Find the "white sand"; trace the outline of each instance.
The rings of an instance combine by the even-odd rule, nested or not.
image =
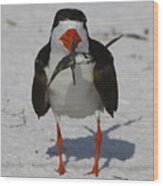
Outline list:
[[[93,164],[94,144],[94,139],[93,135],[96,128],[96,122],[94,116],[80,120],[71,119],[66,117],[62,117],[62,130],[65,141],[65,154],[64,159],[67,159],[66,167],[69,172],[63,176],[59,176],[55,171],[57,167],[57,154],[55,146],[56,131],[55,128],[55,121],[51,111],[44,117],[38,120],[33,110],[31,102],[31,88],[34,71],[34,60],[38,51],[48,40],[53,18],[57,10],[64,7],[76,7],[83,10],[88,18],[88,26],[91,37],[93,37],[104,43],[115,37],[113,32],[130,33],[135,33],[144,36],[144,31],[147,27],[149,34],[145,36],[149,39],[146,41],[129,38],[123,38],[111,47],[110,49],[114,56],[118,79],[120,98],[119,108],[113,120],[105,112],[102,116],[103,142],[100,163],[101,170],[98,179],[120,179],[153,180],[153,37],[153,31],[152,2],[149,3],[129,3],[87,4],[79,4],[39,5],[3,6],[2,9],[2,176],[35,177],[70,178],[94,178],[94,176],[85,176],[84,174],[91,169]]]

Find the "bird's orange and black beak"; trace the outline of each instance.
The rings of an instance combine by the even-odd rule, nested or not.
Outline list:
[[[68,29],[59,39],[62,41],[63,45],[67,48],[69,53],[75,52],[74,51],[75,49],[81,41],[81,38],[76,29]]]

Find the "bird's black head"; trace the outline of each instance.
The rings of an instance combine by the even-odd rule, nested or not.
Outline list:
[[[63,46],[65,50],[66,48],[66,52],[72,53],[71,52],[77,49],[83,51],[87,51],[88,47],[88,31],[86,25],[87,20],[86,17],[82,11],[75,9],[62,9],[58,11],[55,16],[54,21],[51,32],[50,41],[52,48],[56,48],[57,44],[58,44],[59,48],[61,46]]]
[[[53,25],[52,28],[53,31],[53,28],[57,26],[59,23],[59,21],[70,20],[78,21],[83,22],[86,27],[86,24],[87,20],[85,14],[81,11],[77,9],[72,9],[66,8],[68,9],[62,9],[57,12],[55,16]]]

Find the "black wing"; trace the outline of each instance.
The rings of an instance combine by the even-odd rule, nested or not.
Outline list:
[[[95,58],[95,62],[96,62],[94,69],[93,76],[94,74],[94,83],[97,90],[103,102],[105,108],[108,113],[113,117],[114,111],[118,110],[117,109],[118,103],[118,91],[116,74],[113,62],[113,58],[111,54],[107,49],[107,48],[100,43],[94,40],[90,39],[90,45],[89,47],[91,55]]]
[[[42,117],[48,110],[50,106],[49,102],[48,101],[47,93],[48,81],[44,68],[49,65],[48,64],[50,51],[50,43],[49,43],[43,47],[39,52],[36,58],[35,63],[35,71],[32,88],[32,103],[35,111],[38,116],[38,119],[41,115]]]

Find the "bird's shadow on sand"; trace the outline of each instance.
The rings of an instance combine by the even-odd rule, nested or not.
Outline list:
[[[142,119],[142,117],[138,117],[140,118],[130,120],[122,124],[117,124],[104,131],[103,132],[103,140],[101,150],[101,158],[102,158],[106,159],[105,163],[101,166],[100,170],[101,170],[106,167],[109,167],[110,161],[114,158],[119,160],[124,161],[133,157],[135,150],[135,144],[127,141],[126,140],[116,139],[110,138],[109,135],[111,132],[116,130],[121,127],[126,127]],[[85,130],[86,128],[90,133],[90,135],[86,137],[81,137],[73,139],[69,138],[64,139],[64,153],[66,157],[65,164],[69,163],[69,158],[74,157],[76,161],[84,159],[89,159],[93,157],[94,155],[95,147],[94,140],[95,132],[91,129],[85,126]],[[53,146],[48,148],[47,152],[46,152],[49,156],[50,157],[56,156],[58,155],[57,150],[57,146],[55,145]]]

